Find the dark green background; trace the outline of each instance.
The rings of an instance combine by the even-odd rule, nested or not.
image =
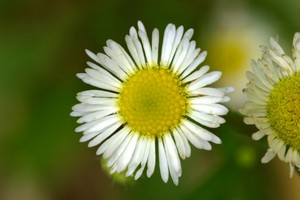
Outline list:
[[[172,199],[243,200],[262,199],[266,200],[295,199],[300,196],[300,186],[299,175],[290,180],[288,165],[279,162],[277,158],[266,165],[261,165],[260,160],[267,148],[266,140],[256,142],[251,139],[251,133],[255,131],[254,127],[244,125],[241,116],[233,109],[227,117],[227,123],[214,131],[222,140],[222,145],[213,145],[213,150],[209,152],[192,148],[192,157],[182,162],[183,174],[177,187],[170,181],[166,184],[162,183],[157,166],[154,176],[149,179],[143,176],[139,181],[120,184],[111,178],[101,169],[100,158],[95,155],[96,148],[89,149],[85,143],[79,143],[80,134],[73,132],[76,126],[76,119],[69,116],[72,106],[77,103],[75,97],[77,92],[91,88],[76,78],[75,74],[83,71],[89,58],[85,55],[84,48],[96,52],[101,52],[106,40],[112,39],[124,45],[124,38],[131,26],[136,26],[137,20],[142,20],[149,32],[155,27],[160,28],[160,34],[169,22],[196,30],[194,38],[201,49],[209,49],[208,38],[211,32],[217,29],[219,12],[246,12],[249,18],[253,18],[253,23],[264,24],[259,31],[271,28],[272,32],[267,37],[278,34],[286,50],[290,55],[292,39],[295,32],[300,31],[300,2],[291,0],[282,1],[276,0],[228,1],[164,0],[140,1],[76,1],[0,0],[0,7],[0,165],[0,199],[6,200],[93,199]],[[228,62],[220,65],[218,70],[232,67]],[[208,61],[218,59],[216,51],[211,58],[208,51]],[[250,61],[251,57],[245,59]]]

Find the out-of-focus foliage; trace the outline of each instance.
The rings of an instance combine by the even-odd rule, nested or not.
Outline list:
[[[92,199],[192,199],[297,199],[300,195],[299,176],[289,179],[287,166],[277,161],[264,165],[260,164],[260,160],[266,148],[266,142],[252,142],[251,135],[255,128],[243,124],[241,116],[235,112],[238,108],[233,106],[231,113],[227,116],[227,123],[214,131],[222,140],[222,145],[213,145],[213,150],[209,152],[198,150],[193,151],[191,158],[182,161],[183,175],[177,188],[171,183],[166,184],[162,183],[158,170],[151,179],[145,177],[136,182],[131,180],[128,184],[111,179],[101,167],[100,158],[95,155],[95,148],[88,149],[86,144],[78,143],[80,135],[74,132],[76,125],[75,119],[69,117],[72,105],[77,103],[75,96],[77,92],[90,88],[75,77],[75,74],[84,70],[88,58],[84,52],[84,48],[96,52],[101,51],[107,39],[112,39],[125,46],[124,38],[131,26],[142,20],[149,31],[156,27],[163,33],[163,29],[169,22],[189,28],[194,28],[198,47],[208,50],[208,59],[204,62],[216,70],[225,71],[220,85],[227,86],[234,82],[239,91],[245,83],[242,78],[251,58],[259,55],[260,49],[247,46],[248,42],[258,44],[267,44],[269,36],[279,35],[286,50],[290,52],[292,38],[295,32],[300,30],[300,2],[291,0],[283,1],[262,0],[236,1],[156,0],[148,1],[75,1],[1,0],[0,5],[0,109],[1,113],[0,122],[0,199],[6,200],[25,199],[35,200]],[[237,100],[235,95],[232,105],[244,103]]]

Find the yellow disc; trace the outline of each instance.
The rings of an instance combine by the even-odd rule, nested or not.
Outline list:
[[[270,94],[267,107],[268,117],[271,126],[275,133],[274,134],[288,145],[296,149],[300,150],[300,74],[294,74],[293,76],[285,78],[278,82],[274,87]]]
[[[168,69],[156,67],[139,70],[128,78],[123,84],[119,95],[118,104],[120,110],[120,114],[124,121],[131,129],[143,135],[160,137],[162,135],[180,124],[181,119],[186,115],[188,108],[188,100],[186,90],[179,78],[179,76],[174,74]]]

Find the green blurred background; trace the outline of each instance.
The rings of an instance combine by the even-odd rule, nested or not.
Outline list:
[[[277,158],[264,166],[259,162],[267,148],[266,140],[256,142],[251,139],[251,133],[255,131],[254,127],[244,125],[237,111],[245,100],[240,93],[246,82],[244,74],[249,67],[250,58],[258,58],[260,52],[259,44],[268,44],[268,38],[279,34],[281,42],[287,53],[291,54],[291,46],[294,33],[300,30],[300,1],[292,0],[244,0],[228,1],[224,0],[208,1],[187,0],[117,1],[85,1],[57,0],[49,1],[27,0],[0,0],[0,110],[2,114],[0,121],[0,200],[22,200],[111,199],[115,200],[132,199],[183,199],[187,200],[202,199],[212,200],[225,199],[233,200],[262,199],[270,200],[289,199],[300,199],[300,179],[298,175],[290,179],[288,165],[281,162]],[[149,33],[155,27],[160,28],[160,34],[169,22],[196,30],[193,38],[201,49],[208,50],[208,56],[205,62],[215,70],[222,70],[224,75],[218,85],[236,87],[236,92],[230,96],[234,99],[228,105],[232,111],[226,117],[227,123],[214,131],[223,141],[223,145],[213,145],[213,150],[209,152],[193,148],[191,158],[182,161],[183,173],[178,188],[170,181],[166,184],[162,183],[157,166],[154,176],[150,178],[143,177],[136,182],[130,181],[123,183],[111,178],[101,167],[100,158],[95,155],[96,148],[88,149],[86,143],[79,143],[80,134],[73,132],[76,126],[76,119],[69,116],[72,106],[77,103],[75,96],[77,92],[91,88],[75,77],[76,73],[83,71],[89,58],[85,55],[84,48],[96,52],[101,52],[106,40],[112,39],[125,46],[124,38],[131,26],[136,26],[137,20],[142,20]]]

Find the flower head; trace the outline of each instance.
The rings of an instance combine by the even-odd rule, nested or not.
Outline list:
[[[213,88],[208,86],[220,78],[221,72],[208,72],[209,66],[198,67],[204,60],[206,56],[206,51],[201,52],[194,41],[190,41],[194,31],[190,29],[185,32],[182,26],[177,28],[171,23],[165,29],[161,50],[159,46],[159,31],[154,28],[150,42],[143,24],[138,21],[138,31],[133,26],[125,38],[129,54],[116,42],[109,40],[104,48],[105,54],[101,53],[95,54],[87,50],[85,51],[95,63],[87,62],[89,67],[82,73],[77,75],[84,82],[96,87],[98,89],[85,91],[78,93],[77,98],[81,103],[74,106],[71,115],[80,117],[77,122],[83,124],[76,128],[76,132],[83,132],[80,142],[90,141],[88,147],[99,145],[96,155],[103,154],[111,173],[127,171],[125,176],[133,176],[137,180],[146,168],[148,178],[153,174],[156,163],[156,151],[158,151],[160,173],[163,181],[167,182],[170,174],[174,183],[178,185],[178,180],[182,173],[179,156],[184,159],[191,155],[190,143],[200,149],[211,150],[211,142],[219,144],[222,140],[201,126],[215,128],[226,121],[221,116],[227,113],[228,109],[219,103],[230,101],[226,94],[232,91],[232,88]]]
[[[256,62],[252,61],[252,68],[253,72],[247,72],[247,77],[249,81],[245,90],[248,100],[241,112],[246,116],[244,120],[246,124],[254,124],[259,130],[251,136],[254,140],[258,140],[266,135],[268,140],[269,148],[262,160],[263,163],[267,163],[277,155],[281,160],[290,164],[290,176],[293,176],[295,168],[300,168],[300,33],[296,33],[293,42],[293,58],[288,57],[278,43],[272,37],[270,40],[270,47],[263,47],[263,57]]]

